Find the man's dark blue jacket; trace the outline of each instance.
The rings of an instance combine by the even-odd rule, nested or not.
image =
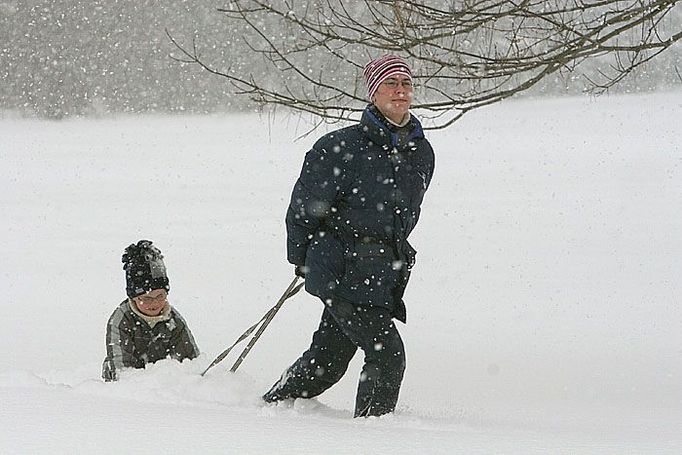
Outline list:
[[[389,309],[394,317],[405,322],[406,312],[402,298],[416,254],[406,239],[418,221],[423,197],[430,183],[434,168],[434,151],[424,136],[421,123],[412,115],[408,126],[401,128],[391,126],[375,107],[368,106],[358,124],[329,133],[320,139],[307,154],[300,176],[295,185],[286,218],[288,259],[292,264],[306,267],[306,291],[325,300],[339,297],[359,305],[379,306]]]

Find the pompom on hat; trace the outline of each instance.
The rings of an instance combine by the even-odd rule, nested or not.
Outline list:
[[[161,251],[148,240],[141,240],[136,243],[130,245],[126,248],[122,257],[123,267],[125,271],[126,283],[126,292],[129,298],[134,298],[156,289],[170,290],[166,269]]]
[[[377,90],[382,82],[391,77],[398,75],[406,76],[412,81],[412,73],[410,68],[405,60],[397,55],[387,54],[370,61],[364,66],[363,74],[367,90],[368,99],[371,100]]]

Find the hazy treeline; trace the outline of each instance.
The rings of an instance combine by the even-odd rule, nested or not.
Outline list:
[[[241,24],[227,21],[216,9],[223,4],[214,1],[166,0],[42,0],[34,1],[0,1],[0,110],[52,118],[75,115],[134,112],[212,112],[247,108],[251,105],[247,96],[236,96],[233,88],[226,79],[213,75],[194,66],[181,64],[169,57],[174,48],[166,34],[166,29],[183,44],[191,46],[194,38],[205,60],[221,71],[267,73],[275,85],[287,74],[274,71],[259,57],[249,51],[249,30]],[[622,91],[646,91],[682,83],[675,69],[682,66],[682,49],[676,47],[625,81],[618,89]],[[584,88],[584,80],[568,74],[565,78],[553,76],[537,86],[532,92],[554,94],[578,92]],[[295,40],[292,31],[268,29],[268,24],[261,24],[274,39]],[[319,57],[311,55],[307,63],[311,72],[318,71]],[[357,84],[355,69],[349,67],[349,74],[338,74]],[[609,62],[592,62],[592,71],[598,71],[598,65]]]
[[[221,65],[238,71],[246,55],[237,55],[238,31],[227,29],[222,23],[215,2],[179,0],[40,0],[0,2],[0,108],[56,118],[80,114],[116,112],[206,112],[243,107],[249,100],[230,95],[231,87],[223,80],[192,66],[180,64],[168,57],[173,48],[166,34],[166,29],[189,43],[196,34],[202,46]]]

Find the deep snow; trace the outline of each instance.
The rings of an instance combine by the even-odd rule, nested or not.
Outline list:
[[[273,304],[293,275],[285,260],[283,219],[290,191],[306,150],[321,132],[294,141],[308,126],[286,116],[145,117],[54,122],[0,119],[0,208],[0,287],[3,299],[0,368],[0,453],[150,452],[247,453],[610,453],[680,453],[682,449],[682,176],[682,92],[650,95],[505,102],[473,113],[448,130],[429,133],[437,155],[437,170],[412,242],[420,253],[407,294],[408,325],[399,327],[406,343],[408,367],[397,414],[377,419],[351,419],[354,391],[362,359],[358,353],[343,381],[318,399],[273,407],[261,404],[258,398],[306,346],[318,321],[321,304],[302,293],[287,303],[236,374],[227,373],[233,356],[201,378],[206,365]],[[124,246],[141,238],[150,238],[164,251],[172,288],[170,299],[188,321],[204,354],[192,362],[161,361],[145,370],[126,372],[120,382],[106,385],[99,380],[106,320],[125,294],[120,258]]]

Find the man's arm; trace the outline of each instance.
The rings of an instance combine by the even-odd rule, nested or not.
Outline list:
[[[300,175],[294,187],[286,217],[287,239],[287,254],[289,263],[299,266],[304,266],[308,244],[330,214],[335,201],[341,189],[341,185],[344,178],[344,167],[340,158],[339,147],[331,146],[331,150],[321,145],[319,141],[307,154]]]

